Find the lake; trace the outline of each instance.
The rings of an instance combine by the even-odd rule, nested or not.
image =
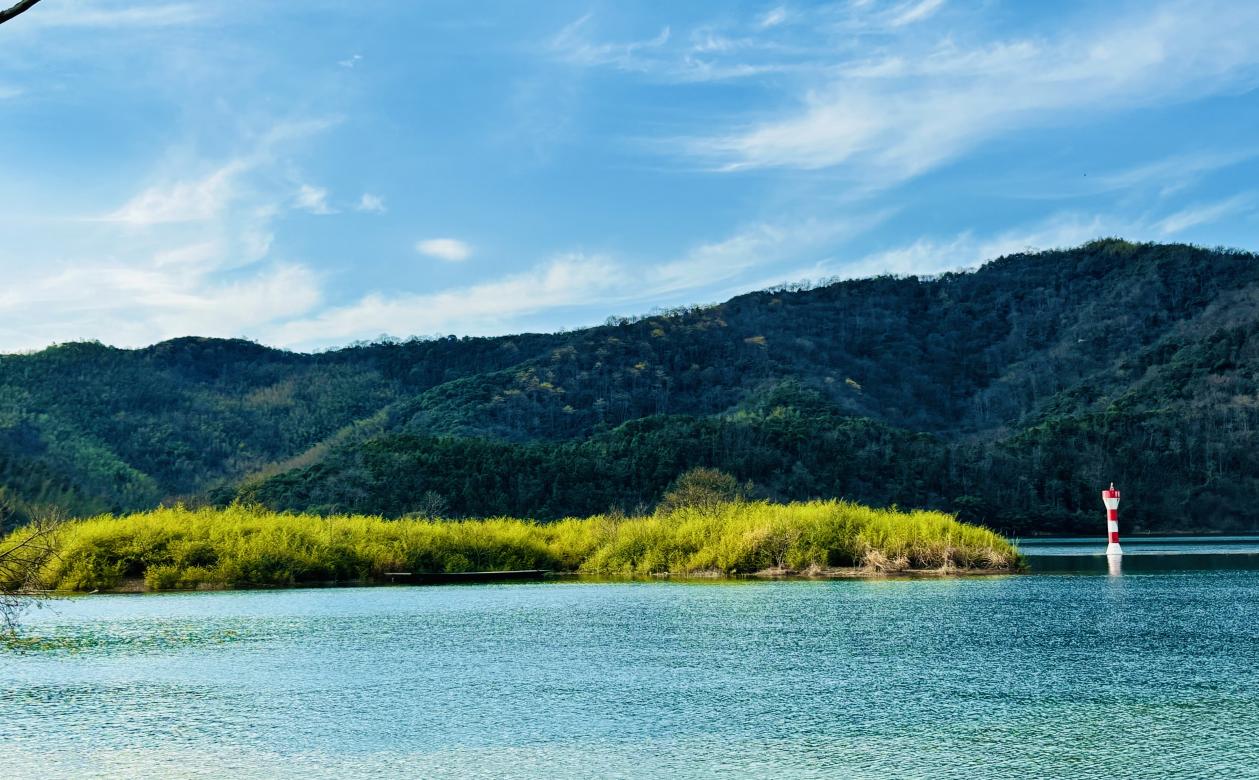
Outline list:
[[[0,648],[5,691],[0,702],[0,778],[161,778],[632,778],[789,777],[796,778],[1259,777],[1259,539],[1123,539],[1127,554],[1113,571],[1097,539],[1024,542],[1035,572],[1031,575],[908,580],[601,583],[589,582],[91,596],[61,600],[29,616],[27,632],[45,638],[34,646]]]

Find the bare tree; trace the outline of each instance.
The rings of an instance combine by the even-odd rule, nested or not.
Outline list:
[[[56,556],[56,533],[63,521],[59,512],[53,510],[42,513],[29,524],[0,539],[0,633],[12,633],[17,630],[19,618],[26,609],[37,604],[47,591],[43,576],[46,566]]]
[[[39,0],[21,0],[7,9],[0,11],[0,24],[8,21],[28,10],[39,2]]]

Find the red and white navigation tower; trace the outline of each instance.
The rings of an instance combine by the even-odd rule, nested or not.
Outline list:
[[[1120,497],[1120,492],[1116,490],[1113,481],[1109,489],[1102,491],[1102,499],[1107,511],[1108,543],[1106,551],[1107,556],[1115,556],[1122,555],[1122,550],[1119,543],[1118,522],[1118,508]]]

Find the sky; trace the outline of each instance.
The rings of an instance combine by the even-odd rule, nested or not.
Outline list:
[[[123,0],[45,0],[0,29],[0,352],[20,352],[80,339],[133,348],[184,335],[239,337],[306,352],[387,336],[487,335],[581,327],[662,307],[707,303],[786,282],[962,270],[1009,252],[1072,246],[1103,236],[1259,250],[1259,3],[1223,0],[1053,3],[941,0],[794,2],[550,0],[544,3],[398,0],[220,0],[214,3]]]

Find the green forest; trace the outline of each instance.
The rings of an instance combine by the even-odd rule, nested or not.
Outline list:
[[[314,354],[286,352],[239,340],[183,338],[132,351],[93,343],[60,344],[35,353],[0,355],[0,500],[10,527],[50,504],[74,516],[129,512],[182,503],[187,506],[246,504],[292,512],[438,518],[508,515],[547,521],[569,516],[648,513],[681,472],[707,466],[732,474],[755,500],[790,501],[837,498],[872,505],[941,510],[1010,534],[1096,532],[1103,516],[1098,491],[1113,480],[1125,493],[1120,515],[1126,530],[1234,531],[1259,529],[1259,257],[1240,251],[1109,239],[1070,249],[1009,255],[967,272],[802,284],[743,295],[722,303],[613,319],[601,326],[552,334],[388,340]]]

